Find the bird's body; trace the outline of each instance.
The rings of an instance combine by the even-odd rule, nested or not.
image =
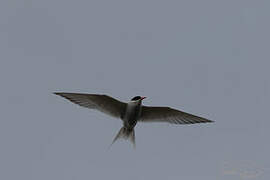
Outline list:
[[[137,122],[139,119],[141,115],[141,103],[139,102],[134,102],[130,101],[132,102],[127,103],[127,105],[122,121],[123,119],[123,124],[125,128],[129,129],[133,129],[136,126]]]
[[[112,144],[119,138],[129,139],[135,147],[135,133],[134,128],[138,122],[166,122],[174,124],[189,124],[200,123],[213,122],[213,121],[197,116],[174,109],[167,107],[157,107],[143,106],[141,101],[147,97],[134,96],[128,103],[124,103],[106,95],[92,94],[65,93],[64,93],[53,93],[55,94],[64,97],[72,102],[84,107],[92,109],[96,109],[113,117],[121,119],[123,123],[123,126],[118,133],[114,139]]]
[[[141,104],[141,100],[139,101],[131,101],[126,104],[126,108],[121,118],[123,122],[123,126],[120,130],[117,135],[114,139],[112,143],[112,144],[119,138],[130,139],[130,140],[133,144],[135,147],[135,134],[134,127],[136,126],[137,122],[141,117],[141,112],[142,108]]]

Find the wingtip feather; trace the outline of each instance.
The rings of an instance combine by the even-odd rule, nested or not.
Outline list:
[[[210,120],[207,119],[205,122],[206,123],[214,123],[216,121]]]
[[[53,92],[53,94],[60,96],[64,95],[63,94],[62,92]]]

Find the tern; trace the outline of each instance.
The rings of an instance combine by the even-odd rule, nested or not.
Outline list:
[[[54,94],[58,95],[65,98],[74,103],[86,108],[93,109],[97,110],[111,116],[122,120],[123,126],[117,134],[113,141],[111,145],[118,139],[121,138],[130,140],[135,148],[135,133],[134,128],[138,122],[165,122],[173,124],[184,124],[205,123],[209,123],[214,121],[205,118],[194,115],[178,110],[168,107],[164,107],[146,106],[142,105],[142,100],[147,97],[135,96],[127,103],[122,102],[118,100],[107,95],[101,94],[89,94],[75,93],[55,92]]]

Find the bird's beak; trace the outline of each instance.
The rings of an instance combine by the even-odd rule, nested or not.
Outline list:
[[[141,97],[141,100],[145,99],[147,97]]]

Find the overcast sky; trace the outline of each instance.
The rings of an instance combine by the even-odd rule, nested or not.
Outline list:
[[[143,0],[132,1],[112,0],[0,0],[0,109],[0,180],[88,180],[92,179],[167,180],[195,180],[232,180],[247,179],[264,180],[270,178],[269,138],[270,76],[270,35],[270,0],[183,0],[179,1]],[[134,150],[128,141],[118,141],[108,150],[110,144],[122,125],[121,120],[114,119],[99,112],[82,108],[52,94],[55,91],[90,93],[105,93],[126,102],[135,95],[147,96],[144,105],[165,105],[214,120],[213,124],[178,125],[160,124],[137,124],[135,129],[137,148]]]

